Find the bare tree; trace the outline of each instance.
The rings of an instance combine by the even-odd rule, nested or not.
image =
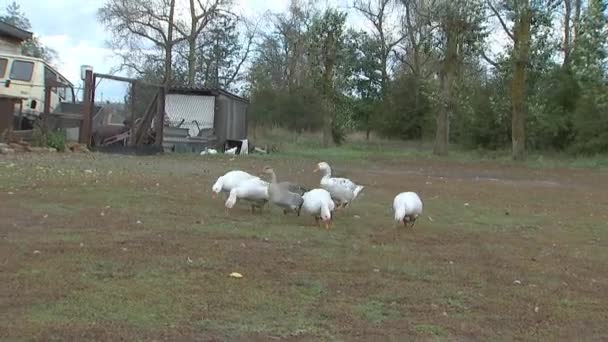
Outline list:
[[[389,73],[388,68],[389,60],[397,45],[407,38],[405,33],[399,32],[395,37],[395,32],[394,28],[389,27],[389,14],[395,10],[392,5],[394,0],[355,0],[354,4],[354,8],[359,12],[371,23],[374,28],[373,34],[380,44],[381,86],[382,94],[385,94],[389,81]]]
[[[137,72],[137,64],[128,62],[131,56],[138,56],[146,60],[153,60],[152,56],[160,50],[165,55],[162,60],[164,67],[163,84],[168,87],[172,81],[172,52],[174,46],[187,38],[182,35],[174,35],[174,30],[178,25],[175,20],[175,0],[108,0],[98,12],[100,21],[109,29],[113,36],[112,46],[125,62],[122,66]]]
[[[176,27],[180,34],[185,37],[188,44],[188,58],[187,56],[188,70],[187,81],[190,86],[194,86],[196,79],[197,57],[198,38],[206,27],[210,24],[225,7],[230,4],[230,0],[210,0],[204,2],[200,0],[189,0],[190,26],[188,30]]]

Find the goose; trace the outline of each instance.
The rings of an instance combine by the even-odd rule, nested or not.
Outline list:
[[[320,181],[321,188],[325,189],[330,193],[332,198],[338,206],[344,208],[352,201],[353,201],[364,188],[364,186],[355,184],[354,182],[349,179],[345,178],[331,177],[331,169],[328,163],[324,162],[320,162],[314,170],[314,172],[320,171],[323,175]]]
[[[259,178],[246,172],[239,170],[232,170],[223,175],[218,178],[212,187],[212,197],[215,199],[220,192],[224,192],[228,195],[232,189],[239,185],[242,181]]]
[[[270,175],[271,181],[268,187],[269,201],[283,209],[284,215],[293,210],[299,216],[303,201],[302,196],[307,190],[296,184],[288,182],[279,182],[278,184],[276,174],[271,166],[265,166],[263,170],[264,173]]]
[[[316,225],[320,227],[320,220],[324,222],[326,230],[330,228],[332,222],[333,212],[335,209],[335,204],[331,197],[330,193],[324,189],[316,188],[318,189],[313,189],[307,192],[302,196],[303,200],[302,209],[307,213],[315,216]]]
[[[268,192],[268,187],[269,183],[262,180],[256,177],[256,178],[245,180],[235,187],[231,189],[228,197],[225,203],[225,207],[231,210],[239,199],[250,202],[252,214],[254,213],[256,208],[262,209],[269,199]]]
[[[422,213],[423,208],[423,204],[419,196],[414,192],[402,192],[395,197],[393,202],[394,216],[395,221],[401,223],[407,227],[407,223],[411,223],[411,227],[413,228],[416,220]]]

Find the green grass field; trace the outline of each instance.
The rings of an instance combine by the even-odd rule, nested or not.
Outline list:
[[[573,161],[533,159],[529,165],[515,165],[503,159],[479,158],[457,153],[448,159],[437,159],[418,151],[354,145],[353,149],[314,149],[291,146],[288,151],[266,156],[210,157],[175,155],[140,157],[94,154],[25,155],[0,158],[0,339],[5,340],[315,340],[369,341],[374,340],[607,340],[608,334],[608,177],[601,158]],[[210,186],[220,174],[236,168],[259,174],[265,164],[273,165],[279,178],[315,187],[319,179],[311,170],[323,158],[339,172],[367,186],[361,197],[346,210],[336,215],[332,231],[316,228],[313,217],[286,215],[276,208],[252,215],[244,204],[226,213],[221,199],[211,200]],[[419,192],[425,202],[425,213],[413,230],[393,226],[391,208],[393,196],[406,189]],[[228,277],[232,271],[244,274],[242,279]]]

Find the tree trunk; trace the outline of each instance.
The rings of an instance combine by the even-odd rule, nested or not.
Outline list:
[[[194,0],[190,0],[191,27],[188,39],[188,49],[189,47],[188,56],[188,86],[195,86],[197,54],[196,53],[197,28],[198,20],[196,17],[196,12],[195,7]]]
[[[515,160],[525,160],[526,156],[526,132],[525,128],[526,124],[526,111],[525,107],[526,87],[527,65],[529,61],[529,53],[531,41],[531,27],[532,13],[528,5],[520,15],[515,24],[514,31],[514,67],[511,92],[512,108],[512,158]]]
[[[435,142],[433,152],[435,155],[444,156],[448,154],[449,134],[449,119],[450,105],[449,103],[451,95],[450,82],[451,81],[450,77],[446,71],[441,71],[440,76],[440,82],[442,102],[436,118],[436,129]]]
[[[452,109],[453,100],[452,97],[452,84],[457,65],[457,55],[458,51],[457,36],[457,32],[453,29],[447,29],[447,39],[445,56],[440,74],[441,98],[441,105],[436,118],[436,132],[434,149],[433,154],[443,156],[448,155],[449,135],[449,120]]]
[[[333,114],[332,112],[331,99],[329,98],[329,94],[323,94],[322,104],[322,108],[324,112],[323,115],[323,148],[327,148],[331,145],[332,139]]]
[[[574,36],[572,40],[572,45],[571,49],[576,49],[579,33],[580,21],[581,9],[582,3],[581,5],[581,0],[574,0],[575,4],[575,11],[573,23],[573,34]]]
[[[170,5],[170,9],[168,21],[168,29],[166,46],[165,51],[165,73],[163,83],[166,91],[170,87],[172,80],[172,59],[173,37],[173,28],[175,5],[175,0],[171,0]]]
[[[565,70],[569,69],[570,64],[571,42],[571,37],[570,33],[571,29],[570,22],[571,24],[571,19],[572,5],[571,0],[564,0],[565,9],[564,20],[564,37],[563,44],[564,58],[563,62],[562,67]]]
[[[332,127],[334,123],[335,109],[333,106],[333,77],[337,51],[336,52],[335,39],[332,31],[326,41],[326,55],[324,59],[325,68],[323,76],[323,93],[324,103],[323,110],[325,111],[324,116],[323,139],[323,147],[328,148],[332,140]]]

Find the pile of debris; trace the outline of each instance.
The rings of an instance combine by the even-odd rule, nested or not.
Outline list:
[[[18,141],[10,141],[6,143],[0,143],[0,154],[9,154],[30,152],[41,153],[53,152],[57,152],[56,148],[42,147],[34,147],[30,145],[31,144],[22,140]]]
[[[3,138],[0,143],[0,153],[5,155],[9,154],[30,152],[37,153],[50,153],[57,152],[57,149],[50,147],[37,147],[31,146],[31,144],[21,138],[15,136],[9,131],[3,134]],[[65,147],[65,151],[76,152],[81,152],[86,153],[90,152],[88,148],[85,144],[72,143],[68,143]]]
[[[57,149],[50,147],[37,147],[31,146],[28,142],[20,141],[18,142],[0,143],[0,154],[9,155],[7,154],[24,153],[28,152],[39,153],[52,153],[57,152]],[[83,144],[71,143],[66,145],[65,152],[74,152],[91,153],[87,146]]]

